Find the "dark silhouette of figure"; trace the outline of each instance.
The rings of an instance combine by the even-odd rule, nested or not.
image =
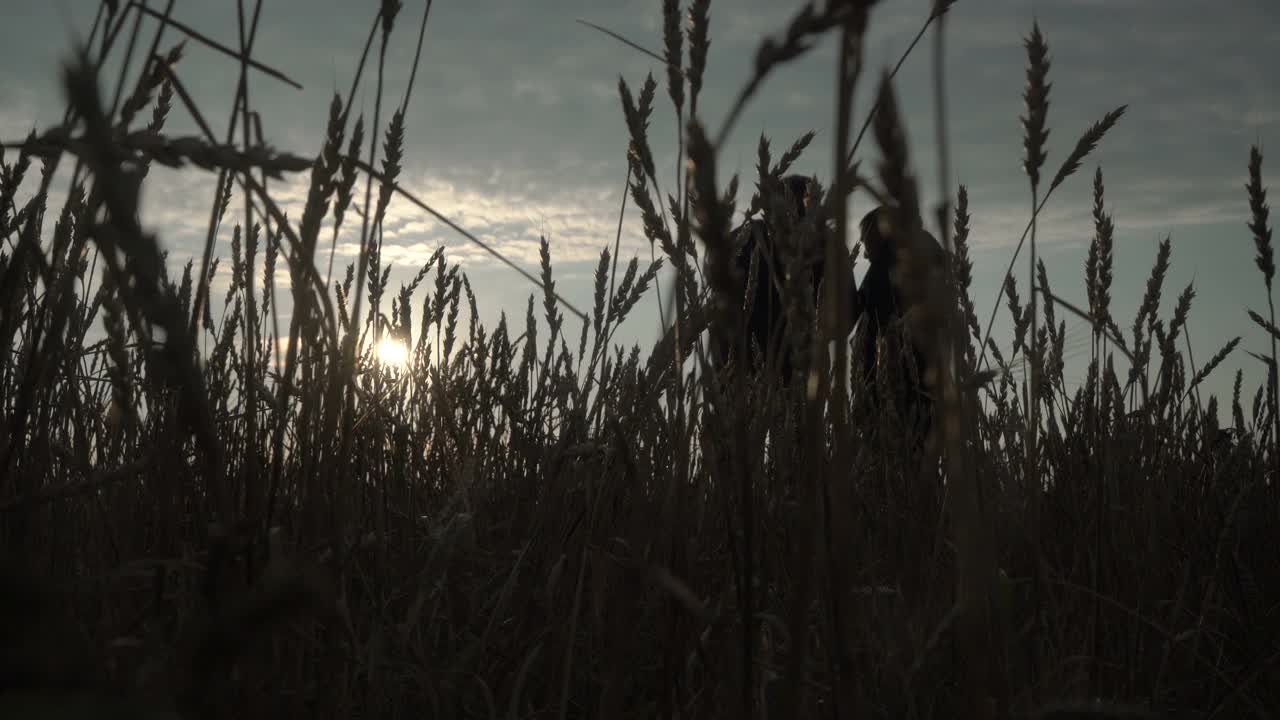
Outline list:
[[[851,275],[848,281],[850,331],[864,324],[852,361],[856,363],[873,412],[886,410],[876,378],[879,365],[889,375],[896,409],[905,422],[923,434],[930,428],[932,403],[924,385],[929,363],[918,342],[910,338],[910,293],[902,293],[900,271],[905,252],[911,247],[893,226],[893,214],[883,205],[867,213],[860,222],[861,239],[869,266],[860,283]],[[740,337],[717,348],[714,358],[720,369],[732,362],[741,363],[746,377],[757,377],[763,369],[774,368],[783,387],[793,382],[797,364],[788,337],[790,320],[786,314],[787,283],[804,280],[795,273],[809,272],[811,282],[809,304],[799,316],[812,325],[815,321],[825,270],[825,257],[818,232],[807,232],[811,247],[797,247],[801,233],[793,233],[794,237],[776,237],[769,223],[756,218],[741,225],[734,233],[739,247],[734,257],[735,295],[731,300],[745,308],[745,357]],[[819,193],[815,181],[794,174],[783,179],[783,186],[793,212],[792,223],[773,223],[793,226],[812,214]],[[923,278],[938,278],[931,270],[943,268],[945,252],[933,236],[922,230],[923,261],[931,271],[922,274]],[[756,267],[755,277],[750,276],[754,255]],[[806,338],[814,328],[803,329]]]
[[[869,266],[856,293],[852,327],[860,317],[864,325],[857,353],[861,361],[861,376],[874,412],[885,409],[877,381],[878,366],[887,365],[885,372],[893,385],[897,411],[909,427],[913,427],[923,437],[931,426],[932,400],[924,383],[930,368],[929,359],[921,348],[919,337],[911,337],[912,331],[921,332],[910,323],[912,307],[908,292],[904,294],[899,270],[911,246],[894,225],[892,213],[883,205],[865,214],[860,224],[862,242]],[[933,235],[922,229],[919,247],[925,257],[911,259],[924,261],[926,272],[917,275],[931,280],[940,278],[940,271],[945,267],[945,251]]]
[[[789,237],[780,237],[765,220],[756,218],[745,222],[734,231],[734,239],[740,245],[732,260],[736,294],[730,299],[746,310],[746,343],[730,342],[718,347],[714,357],[718,367],[723,368],[734,358],[744,367],[746,377],[754,377],[760,372],[759,361],[767,368],[775,368],[782,386],[790,386],[795,372],[795,360],[788,337],[789,325],[786,315],[786,284],[804,279],[799,277],[788,278],[788,270],[811,273],[812,296],[809,310],[816,308],[825,265],[821,248],[816,241],[808,247],[799,247],[798,232]],[[783,177],[783,189],[790,203],[784,209],[793,215],[774,224],[793,227],[811,214],[805,198],[816,198],[817,187],[813,180],[799,175]],[[806,312],[805,317],[812,322],[812,313]],[[811,238],[821,237],[818,233],[810,233]],[[756,266],[754,277],[752,271],[753,260]]]

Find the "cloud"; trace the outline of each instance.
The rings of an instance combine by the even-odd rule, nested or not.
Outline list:
[[[1106,172],[1108,207],[1115,215],[1119,240],[1202,233],[1205,228],[1243,223],[1247,213],[1242,187],[1249,144],[1273,144],[1280,127],[1280,93],[1267,74],[1280,31],[1273,3],[1233,3],[1207,14],[1201,2],[1171,0],[1158,7],[1135,0],[1085,0],[1053,4],[991,0],[957,4],[948,17],[948,90],[953,174],[946,185],[970,187],[975,252],[1006,254],[1025,228],[1030,198],[1020,166],[1025,52],[1021,44],[1036,17],[1051,46],[1050,174],[1089,124],[1115,105],[1130,103],[1128,114],[1048,205],[1037,232],[1042,248],[1067,254],[1092,235],[1090,179],[1096,165]],[[662,43],[657,5],[550,1],[536,4],[440,5],[433,10],[407,121],[404,183],[427,203],[527,270],[537,270],[539,235],[547,235],[564,285],[590,284],[579,265],[591,265],[615,239],[627,140],[617,95],[620,75],[635,91],[650,71],[662,86],[666,77],[659,63],[573,21],[580,17],[605,25],[657,51]],[[331,2],[324,11],[283,0],[264,9],[259,58],[301,80],[307,89],[297,93],[255,74],[250,99],[263,116],[270,143],[308,156],[318,151],[330,96],[346,93],[375,8]],[[813,55],[778,69],[746,109],[720,161],[720,181],[741,170],[740,208],[753,180],[756,140],[762,128],[771,136],[775,154],[811,127],[819,135],[795,169],[829,178],[833,133],[832,42],[823,42]],[[13,140],[59,119],[61,107],[54,68],[65,47],[34,47],[37,38],[64,37],[51,12],[21,35],[0,27],[7,62],[0,76],[0,135]],[[793,10],[762,0],[742,0],[712,13],[712,48],[700,110],[709,127],[717,128],[750,70],[760,38],[783,31]],[[528,286],[486,252],[400,198],[388,210],[383,257],[401,273],[411,273],[440,247],[489,285],[494,302],[522,302]],[[143,218],[178,259],[201,253],[208,228],[213,176],[156,167],[145,189]],[[896,85],[926,208],[938,199],[928,37],[905,64]],[[923,22],[926,5],[881,2],[874,11],[856,123],[863,119],[880,67],[895,61]],[[234,64],[194,45],[179,71],[220,133],[234,89]],[[405,12],[388,49],[381,120],[403,99],[420,15]],[[673,191],[677,119],[661,86],[649,132],[665,192]],[[234,18],[210,6],[190,5],[179,17],[220,39],[235,42]],[[308,179],[306,173],[270,188],[295,225],[301,218]],[[357,255],[360,217],[349,212],[336,252],[336,276]],[[621,255],[649,257],[637,215],[628,202]],[[369,65],[354,103],[369,128],[374,109],[374,65]],[[243,219],[238,193],[216,239],[216,254],[227,257],[231,226]],[[327,220],[316,257],[327,264],[331,236]],[[867,169],[879,160],[870,136],[861,152]],[[173,128],[192,123],[180,106],[173,112]]]
[[[40,115],[37,105],[26,91],[21,88],[7,88],[0,91],[0,97],[5,101],[0,106],[0,137],[7,141],[18,141],[24,139],[30,131],[39,127],[38,119]]]
[[[512,95],[517,100],[528,100],[546,106],[557,106],[562,100],[562,90],[563,84],[552,78],[535,76],[526,73],[512,79]]]

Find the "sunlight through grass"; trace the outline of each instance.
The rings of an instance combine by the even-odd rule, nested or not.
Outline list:
[[[409,362],[409,352],[407,346],[401,341],[391,337],[383,337],[379,342],[376,349],[377,358],[379,363],[392,369],[400,370],[405,368]]]

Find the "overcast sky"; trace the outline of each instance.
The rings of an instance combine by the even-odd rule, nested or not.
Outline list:
[[[1054,291],[1084,306],[1083,264],[1091,231],[1092,172],[1101,164],[1116,225],[1115,314],[1122,329],[1130,326],[1160,238],[1172,237],[1172,269],[1164,290],[1164,316],[1186,283],[1196,283],[1190,333],[1198,364],[1233,336],[1244,335],[1242,346],[1208,386],[1226,400],[1236,368],[1259,380],[1264,369],[1243,350],[1264,350],[1264,335],[1247,322],[1246,307],[1265,312],[1266,296],[1254,258],[1245,185],[1250,144],[1280,147],[1280,85],[1272,69],[1280,42],[1280,5],[1271,0],[959,0],[948,17],[947,67],[952,173],[948,187],[969,186],[978,309],[984,322],[1029,212],[1019,119],[1027,58],[1022,43],[1037,18],[1050,47],[1049,155],[1045,173],[1051,175],[1085,129],[1117,105],[1128,104],[1127,115],[1045,208],[1039,236]],[[665,84],[665,72],[651,59],[575,22],[579,17],[603,25],[657,51],[661,47],[661,0],[436,1],[407,118],[404,183],[440,211],[533,270],[540,233],[550,240],[559,289],[585,310],[590,303],[590,275],[601,248],[612,246],[625,171],[626,132],[616,88],[620,76],[637,89],[648,71]],[[345,97],[378,3],[372,0],[265,0],[255,57],[303,84],[300,91],[260,74],[251,75],[250,96],[273,146],[311,157],[318,150],[330,100],[336,90]],[[0,135],[10,141],[58,121],[62,106],[56,72],[76,33],[86,34],[98,3],[87,0],[0,0]],[[749,190],[759,133],[772,137],[775,155],[808,129],[818,135],[796,169],[830,180],[835,56],[830,40],[804,59],[776,71],[744,114],[721,159],[721,183],[738,171]],[[403,280],[440,244],[467,267],[488,326],[501,311],[522,318],[529,284],[414,208],[392,203],[383,255]],[[709,126],[718,127],[750,68],[760,38],[781,31],[800,3],[762,0],[717,0],[712,3],[712,46],[701,108]],[[146,189],[144,218],[180,262],[200,251],[213,184],[205,174],[155,169]],[[930,207],[938,195],[929,43],[922,44],[897,79],[917,174]],[[236,63],[193,42],[177,70],[221,136],[239,72]],[[883,0],[872,13],[866,77],[871,81],[901,54],[927,15],[929,0]],[[401,102],[425,0],[407,0],[388,52],[384,107]],[[177,2],[174,17],[231,46],[237,45],[235,2]],[[664,85],[649,132],[667,193],[675,173],[676,127]],[[652,301],[624,327],[620,341],[647,343],[658,329]],[[636,213],[627,214],[623,256],[650,254]],[[167,129],[176,134],[195,133],[188,114],[176,106]],[[296,220],[302,196],[297,184],[278,190]],[[871,83],[865,83],[854,110],[859,122],[869,106]],[[1280,155],[1264,160],[1264,180],[1274,188]],[[372,116],[373,90],[367,80],[356,106]],[[1022,297],[1028,296],[1024,260],[1017,274]],[[1084,328],[1071,321],[1071,338],[1084,338]],[[865,143],[864,161],[878,159],[871,143]],[[339,263],[351,261],[349,248],[338,248]],[[1079,379],[1083,364],[1067,372]]]

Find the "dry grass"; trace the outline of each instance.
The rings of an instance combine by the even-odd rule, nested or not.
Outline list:
[[[1037,26],[1030,37],[1025,148],[1031,193],[1030,302],[1023,304],[1010,266],[1003,292],[1016,329],[1010,358],[981,329],[971,296],[970,209],[964,186],[938,213],[951,260],[946,282],[926,282],[912,244],[925,223],[889,72],[867,121],[881,153],[875,179],[859,174],[849,101],[861,77],[866,3],[799,12],[779,39],[762,42],[752,77],[714,136],[697,110],[710,40],[710,2],[663,2],[664,81],[680,122],[673,184],[655,164],[648,124],[659,83],[618,84],[630,146],[626,186],[656,255],[619,266],[618,241],[600,253],[591,308],[584,314],[558,297],[547,241],[522,325],[481,326],[468,276],[440,251],[398,290],[381,262],[381,218],[395,200],[448,220],[399,185],[409,93],[384,124],[382,65],[401,3],[388,0],[377,13],[350,93],[333,99],[321,148],[311,160],[266,148],[246,91],[251,72],[275,83],[288,77],[251,59],[256,16],[241,16],[240,48],[218,47],[241,67],[228,135],[219,141],[182,83],[181,45],[163,53],[158,31],[131,86],[123,74],[106,98],[100,71],[105,56],[135,53],[143,8],[103,3],[88,46],[64,73],[69,110],[62,124],[9,148],[0,178],[0,357],[0,526],[8,569],[0,577],[0,709],[29,716],[336,717],[1268,717],[1280,703],[1280,567],[1275,562],[1278,442],[1274,315],[1250,314],[1272,341],[1269,378],[1248,408],[1237,376],[1228,429],[1198,387],[1237,346],[1233,340],[1200,368],[1177,350],[1196,290],[1186,287],[1167,321],[1157,316],[1171,249],[1163,242],[1129,338],[1120,331],[1111,302],[1114,227],[1097,169],[1084,309],[1054,296],[1036,254],[1036,215],[1124,114],[1117,108],[1084,133],[1045,189],[1039,183],[1048,137],[1047,43]],[[940,401],[939,434],[922,448],[893,410],[872,416],[848,346],[828,354],[826,341],[849,334],[835,281],[816,310],[804,281],[785,284],[791,342],[806,381],[791,389],[708,368],[705,338],[741,339],[745,314],[728,275],[735,207],[825,253],[830,268],[853,262],[844,199],[851,194],[890,202],[908,240],[901,282],[916,312],[908,330],[940,372],[927,380]],[[756,191],[745,201],[716,173],[716,150],[772,68],[805,53],[824,32],[841,36],[838,132],[831,189],[809,199],[831,222],[795,222],[779,181],[812,138],[805,135],[776,161],[761,138]],[[204,254],[177,279],[137,214],[137,189],[151,163],[197,166],[217,176]],[[1260,152],[1248,162],[1250,224],[1269,295],[1274,271]],[[649,350],[616,346],[614,334],[639,302],[662,302],[670,331]],[[1073,393],[1064,382],[1065,311],[1087,318],[1094,328],[1087,382]],[[269,179],[302,171],[311,177],[304,213],[291,224],[270,196]],[[50,230],[42,210],[58,163],[74,162],[71,191]],[[372,121],[348,114],[377,35]],[[162,134],[174,101],[203,128],[195,139]],[[333,246],[359,233],[360,260],[333,276]],[[386,337],[408,345],[406,367],[383,364],[374,349]],[[923,19],[941,47],[947,1]],[[288,327],[275,324],[279,291],[293,296]],[[162,33],[208,44],[195,30],[170,23]],[[1020,352],[1033,369],[1026,384],[1011,372]],[[675,269],[669,294],[656,284],[664,263]],[[219,272],[232,278],[223,298],[210,295]],[[289,269],[290,288],[274,287],[277,265]],[[244,198],[244,218],[227,216],[236,193]],[[146,130],[129,127],[150,106]]]

